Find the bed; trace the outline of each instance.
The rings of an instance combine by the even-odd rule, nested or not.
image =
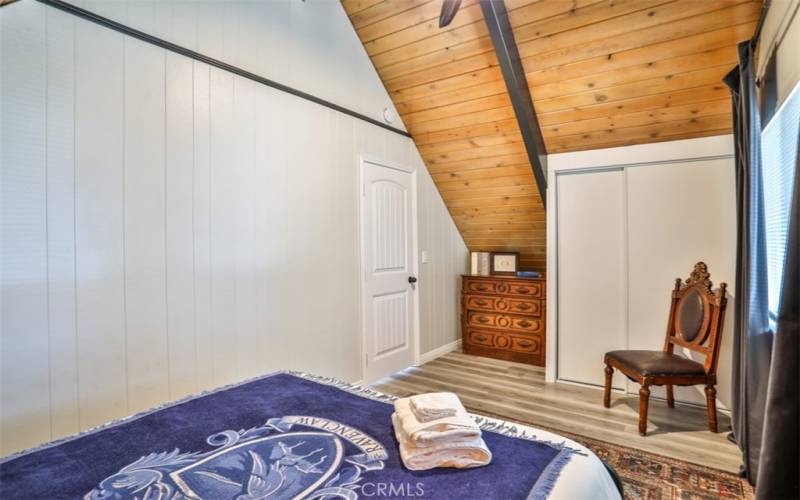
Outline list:
[[[545,431],[475,415],[494,458],[490,466],[465,470],[447,469],[413,472],[402,467],[390,419],[393,397],[335,380],[291,372],[279,372],[196,396],[107,424],[89,431],[4,458],[0,463],[0,498],[71,498],[208,499],[305,498],[309,499],[408,498],[414,497],[435,499],[616,498],[620,496],[611,475],[595,454],[576,442]]]

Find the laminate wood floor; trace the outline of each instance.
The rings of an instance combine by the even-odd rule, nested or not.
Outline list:
[[[522,364],[468,355],[457,350],[418,367],[410,368],[372,384],[376,390],[401,397],[425,392],[451,391],[456,393],[470,411],[597,439],[732,472],[738,472],[740,462],[739,449],[725,438],[731,421],[727,415],[719,413],[719,428],[725,432],[714,434],[707,429],[706,409],[678,404],[670,410],[663,401],[651,400],[648,418],[648,437],[638,436],[638,396],[612,393],[611,409],[602,407],[602,390],[565,384],[545,383],[543,368]]]

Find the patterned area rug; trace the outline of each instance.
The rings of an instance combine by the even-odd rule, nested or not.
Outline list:
[[[753,489],[746,480],[727,472],[702,466],[660,455],[602,441],[527,422],[512,420],[502,416],[488,414],[490,416],[533,426],[562,435],[586,446],[615,469],[623,483],[624,498],[634,500],[659,500],[754,499]],[[474,411],[478,414],[487,413],[482,411]]]

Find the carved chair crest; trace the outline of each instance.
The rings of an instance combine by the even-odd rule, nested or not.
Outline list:
[[[665,346],[665,351],[672,352],[674,344],[706,355],[706,370],[713,373],[716,367],[716,354],[719,349],[719,340],[726,300],[726,284],[722,282],[715,292],[706,263],[697,262],[687,280],[676,279],[672,297],[672,302]],[[708,340],[708,346],[704,345]]]

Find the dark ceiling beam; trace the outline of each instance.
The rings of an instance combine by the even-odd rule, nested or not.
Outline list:
[[[547,168],[547,153],[522,64],[505,5],[503,0],[480,0],[481,9],[488,29],[520,129],[543,205],[546,203]]]

